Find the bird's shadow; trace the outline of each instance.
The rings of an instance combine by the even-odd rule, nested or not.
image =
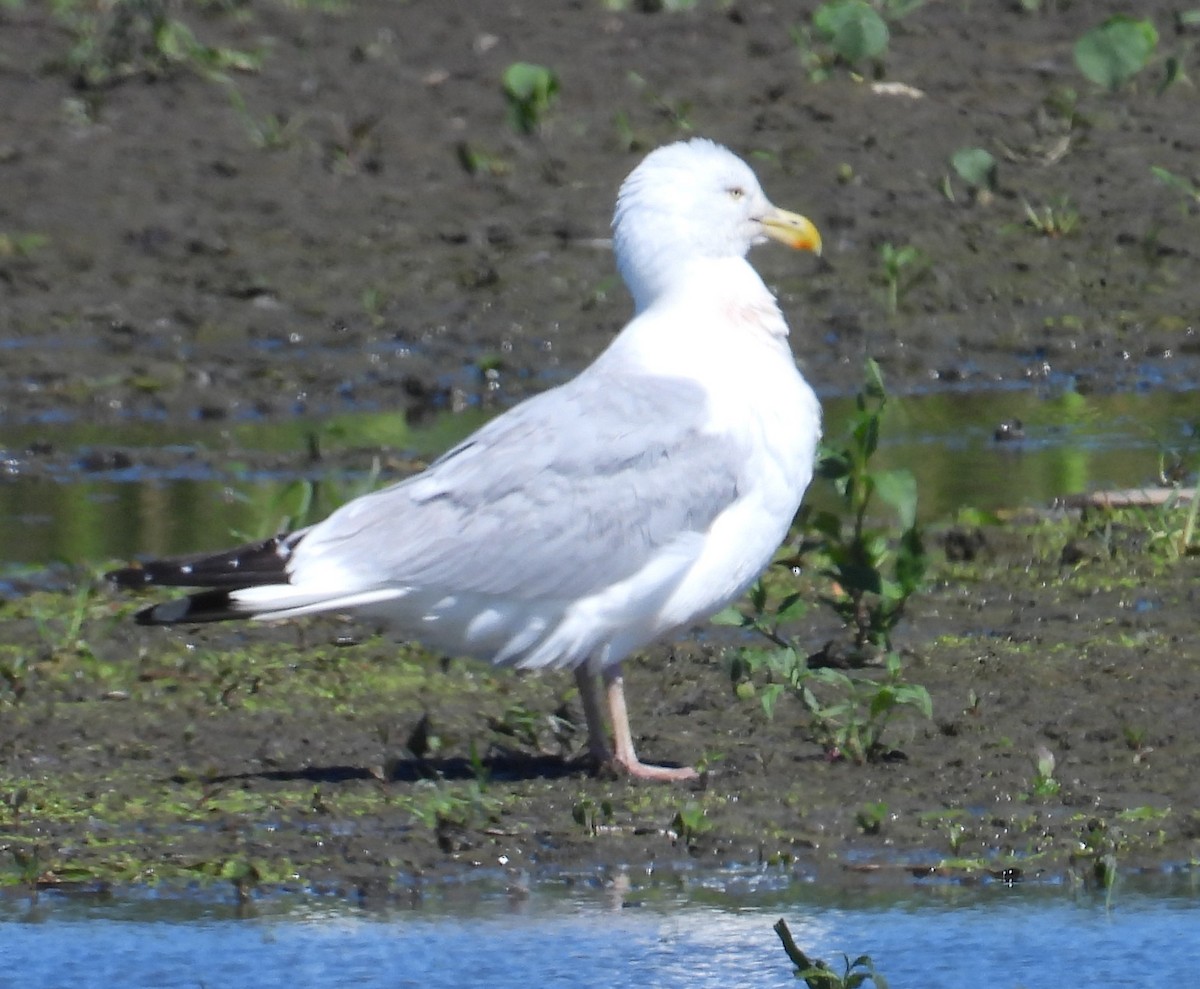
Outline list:
[[[332,785],[356,781],[373,781],[379,783],[413,783],[425,780],[467,781],[479,779],[482,773],[492,782],[521,782],[535,780],[550,780],[593,774],[596,769],[587,758],[568,760],[558,756],[507,752],[490,755],[478,762],[465,757],[425,758],[410,758],[393,760],[381,767],[335,765],[207,775],[203,781],[210,785],[254,780],[280,783],[297,782]],[[181,777],[175,777],[174,782],[187,782]]]

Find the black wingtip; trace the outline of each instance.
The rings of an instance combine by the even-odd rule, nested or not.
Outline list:
[[[205,553],[148,561],[111,571],[105,575],[108,581],[121,589],[138,589],[150,586],[205,587],[230,590],[264,584],[287,583],[286,563],[291,551],[300,534],[293,534],[214,553]]]
[[[137,589],[150,586],[153,582],[150,576],[142,566],[130,566],[106,572],[104,578],[119,589]]]
[[[248,612],[233,607],[230,592],[223,590],[210,590],[179,598],[146,608],[136,613],[135,620],[137,624],[145,626],[157,626],[181,624],[195,624],[249,618]]]

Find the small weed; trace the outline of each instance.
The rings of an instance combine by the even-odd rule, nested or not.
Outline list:
[[[1052,752],[1044,746],[1038,746],[1034,760],[1036,772],[1032,785],[1032,792],[1036,795],[1042,797],[1054,796],[1060,792],[1061,784],[1054,776],[1056,760]]]
[[[228,881],[233,885],[238,903],[244,905],[249,901],[254,891],[261,882],[262,874],[257,865],[249,859],[235,858],[228,860],[221,865],[218,873],[219,877]]]
[[[610,800],[604,799],[598,804],[591,798],[585,796],[572,807],[572,819],[583,828],[589,836],[595,836],[602,826],[611,826],[614,816],[613,806]]]
[[[231,82],[228,86],[229,100],[254,146],[259,149],[272,151],[286,149],[295,143],[303,123],[302,117],[288,119],[272,114],[256,118],[249,110],[239,90]]]
[[[707,817],[706,810],[696,802],[690,801],[676,811],[671,827],[680,840],[689,848],[693,847],[700,836],[711,830],[713,824]]]
[[[300,479],[285,485],[271,500],[255,532],[233,531],[230,538],[243,542],[254,542],[280,533],[293,531],[319,521],[342,504],[375,490],[380,484],[381,466],[379,458],[374,457],[369,471],[361,477],[347,479],[345,475],[334,475],[321,479]],[[313,432],[308,436],[309,456],[313,462],[321,461],[321,437]],[[235,491],[232,496],[252,500],[248,494],[244,496]]]
[[[381,118],[377,115],[369,114],[355,119],[336,119],[337,134],[326,143],[326,165],[333,174],[344,176],[375,173],[379,167],[379,142],[377,130]]]
[[[1074,47],[1075,62],[1081,73],[1093,83],[1114,93],[1145,68],[1157,48],[1158,32],[1151,21],[1118,14],[1111,17],[1081,37]]]
[[[817,36],[831,48],[837,59],[851,66],[880,57],[886,51],[889,40],[889,30],[886,22],[877,10],[864,0],[830,0],[815,9],[812,15],[812,25]]]
[[[388,292],[375,287],[368,287],[362,291],[360,299],[365,315],[373,327],[378,328],[384,324],[385,318],[383,314],[389,300]]]
[[[60,614],[57,610],[53,616],[36,601],[31,603],[32,615],[37,633],[49,657],[55,659],[67,656],[92,656],[92,649],[82,637],[82,631],[95,591],[95,585],[89,580],[83,579],[71,598],[67,609]]]
[[[867,361],[866,383],[859,394],[844,446],[823,450],[817,474],[834,485],[842,511],[802,512],[800,521],[816,536],[815,551],[825,560],[821,572],[833,582],[833,592],[821,600],[836,612],[854,637],[854,660],[859,666],[885,655],[883,678],[849,674],[829,667],[812,668],[782,626],[806,609],[801,592],[792,591],[776,601],[761,580],[751,589],[747,614],[733,607],[713,617],[714,622],[753,630],[770,643],[769,648],[740,648],[730,661],[730,675],[739,698],[754,696],[753,673],[765,672],[770,681],[761,694],[761,703],[768,718],[784,690],[796,695],[812,715],[816,740],[830,752],[859,762],[876,758],[886,752],[880,740],[890,720],[899,710],[912,709],[931,718],[931,702],[926,688],[905,680],[900,656],[891,649],[891,635],[909,600],[923,582],[927,560],[916,518],[917,488],[909,471],[873,471],[870,464],[877,447],[886,400],[881,373],[875,361]],[[876,495],[898,512],[902,527],[897,548],[892,550],[886,531],[869,527],[866,521]]]
[[[856,813],[855,818],[856,823],[863,833],[869,835],[879,835],[887,818],[889,808],[885,802],[879,801],[862,805]]]
[[[889,653],[885,662],[885,675],[880,681],[865,675],[851,675],[829,667],[810,670],[801,688],[801,698],[812,715],[816,740],[833,757],[847,757],[858,764],[887,755],[882,738],[893,716],[900,710],[911,708],[928,720],[932,717],[932,701],[924,685],[910,683],[904,679],[901,661],[897,653]],[[823,686],[832,696],[828,704],[821,700],[818,691],[824,693]]]
[[[951,156],[951,166],[954,172],[968,187],[974,200],[984,205],[989,202],[994,194],[997,182],[998,166],[995,157],[984,148],[969,147],[960,149]],[[954,202],[952,187],[947,179],[944,185],[949,199]]]
[[[689,100],[673,100],[650,88],[646,79],[637,72],[632,71],[626,76],[629,83],[640,95],[657,117],[665,119],[674,132],[687,135],[694,130],[691,120],[692,104]],[[625,134],[625,139],[633,139],[633,134]]]
[[[880,253],[887,311],[889,316],[896,317],[903,296],[929,273],[931,264],[926,254],[914,245],[903,245],[898,247],[890,243],[884,243],[880,249]]]
[[[1193,181],[1173,173],[1166,169],[1159,166],[1151,166],[1151,172],[1156,179],[1178,192],[1184,197],[1185,206],[1200,205],[1200,185]]]
[[[908,600],[921,587],[928,562],[916,516],[918,494],[914,477],[908,470],[874,471],[870,464],[878,446],[887,400],[881,372],[874,360],[867,360],[864,385],[856,397],[856,411],[849,421],[843,446],[823,446],[817,475],[833,484],[841,503],[839,512],[801,513],[809,528],[817,534],[820,552],[828,561],[824,573],[836,583],[833,594],[825,600],[854,632],[855,648],[891,649],[891,634],[902,617]],[[887,532],[867,525],[876,496],[897,513],[901,527],[897,547],[891,550]]]
[[[1118,828],[1111,827],[1108,822],[1098,818],[1091,818],[1086,821],[1078,839],[1079,850],[1072,859],[1091,867],[1084,872],[1082,879],[1085,884],[1095,884],[1105,891],[1106,906],[1111,907],[1112,899],[1119,874],[1118,853],[1124,847],[1124,833]]]
[[[0,232],[0,259],[28,259],[37,251],[49,244],[49,238],[42,234],[26,232],[22,233],[8,233]]]
[[[256,71],[261,67],[261,53],[209,46],[199,41],[187,24],[171,15],[172,4],[167,0],[116,0],[109,4],[87,5],[72,3],[56,4],[56,15],[73,35],[73,43],[65,64],[82,88],[100,88],[136,75],[144,75],[154,78],[167,75],[179,67],[189,68],[212,79],[225,81],[229,71]]]
[[[958,856],[961,850],[962,844],[967,835],[967,831],[966,826],[959,821],[949,821],[946,826],[948,843],[952,855]]]
[[[500,157],[478,146],[464,141],[457,144],[456,153],[460,166],[470,175],[475,176],[482,175],[494,177],[501,177],[508,174],[513,170],[510,163]]]
[[[499,799],[488,794],[477,780],[461,786],[453,786],[442,781],[422,780],[413,786],[411,809],[412,814],[421,825],[439,834],[449,827],[467,829],[476,828],[493,819],[499,810],[501,803]]]
[[[885,978],[875,970],[874,964],[869,955],[861,955],[851,962],[848,956],[843,955],[843,970],[841,974],[837,973],[823,960],[810,958],[797,945],[785,920],[781,918],[773,927],[794,967],[794,977],[805,981],[809,989],[857,989],[868,982],[878,989],[889,989]]]
[[[956,857],[960,856],[963,843],[969,835],[967,826],[963,820],[967,813],[961,809],[940,809],[919,814],[919,820],[922,825],[941,827],[945,831],[951,855]]]
[[[1154,749],[1146,744],[1146,729],[1126,724],[1122,727],[1122,731],[1126,746],[1133,752],[1133,761],[1135,765],[1141,763]]]
[[[510,123],[517,132],[524,134],[534,134],[557,97],[559,86],[557,75],[549,68],[529,63],[520,62],[510,65],[505,71],[502,78],[503,91],[508,102]]]
[[[901,19],[924,5],[928,0],[827,0],[812,12],[810,25],[801,25],[791,28],[791,35],[799,55],[801,64],[812,81],[824,81],[837,65],[847,66],[852,72],[862,72],[864,66],[870,65],[875,76],[882,75],[881,60],[888,48],[890,37],[888,22]]]
[[[559,717],[532,710],[519,703],[508,706],[501,718],[489,718],[489,727],[499,734],[509,737],[519,744],[535,751],[548,754],[557,750],[543,741],[543,732],[549,730],[554,738],[561,737],[565,729]]]
[[[20,646],[0,646],[0,684],[3,684],[4,690],[0,692],[0,698],[8,702],[19,703],[23,697],[27,688],[27,677],[29,673],[30,657],[26,649]]]
[[[36,847],[27,851],[10,845],[8,849],[12,864],[11,878],[15,883],[27,888],[33,900],[36,901],[39,882],[45,871],[45,865],[41,849]]]
[[[1039,210],[1022,200],[1026,218],[1026,226],[1042,236],[1054,238],[1066,236],[1075,231],[1081,219],[1078,211],[1071,206],[1067,197],[1062,197],[1056,204],[1044,206]]]

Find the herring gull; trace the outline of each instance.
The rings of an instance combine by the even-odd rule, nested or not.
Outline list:
[[[820,235],[808,219],[772,206],[748,165],[723,146],[699,137],[650,152],[621,185],[613,223],[616,263],[635,301],[635,316],[594,363],[569,382],[526,400],[488,423],[414,476],[345,504],[318,524],[226,552],[142,563],[108,574],[118,586],[165,585],[205,589],[138,612],[140,624],[165,625],[242,618],[272,620],[328,611],[358,614],[443,653],[527,669],[574,669],[586,718],[590,755],[643,779],[693,778],[694,769],[649,765],[638,760],[629,726],[620,664],[632,653],[715,613],[744,594],[783,541],[811,478],[820,428],[820,403],[797,369],[777,301],[745,258],[750,248],[771,238],[794,248],[820,252]],[[603,682],[614,741],[610,750],[598,681]]]

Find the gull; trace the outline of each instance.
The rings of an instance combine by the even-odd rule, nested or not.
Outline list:
[[[635,752],[626,703],[621,663],[649,643],[684,630],[739,599],[766,566],[786,535],[812,475],[821,421],[819,401],[797,369],[777,300],[745,258],[751,247],[769,239],[819,254],[821,239],[811,220],[771,205],[749,165],[723,146],[700,137],[654,149],[620,187],[613,225],[616,262],[635,303],[635,315],[601,355],[575,378],[508,409],[411,478],[352,500],[315,525],[224,552],[144,562],[108,574],[117,586],[167,585],[203,589],[138,612],[139,624],[167,625],[236,619],[276,620],[323,612],[352,613],[449,656],[465,656],[524,669],[574,669],[585,717],[590,757],[642,779],[681,780],[696,776],[694,768],[643,764]],[[606,699],[613,740],[610,750],[603,707]]]

